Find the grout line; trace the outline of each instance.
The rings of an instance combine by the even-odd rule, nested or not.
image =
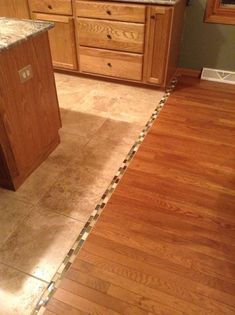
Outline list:
[[[45,283],[45,284],[49,284],[49,282],[40,278],[37,277],[28,273],[17,268],[5,263],[0,261],[0,265],[3,265],[9,268],[17,271],[30,277]]]
[[[34,310],[32,311],[31,315],[42,315],[46,309],[46,306],[57,289],[65,273],[69,269],[82,247],[91,231],[98,220],[100,216],[112,194],[115,190],[120,180],[127,169],[131,161],[138,150],[140,146],[152,125],[157,118],[161,110],[165,104],[169,96],[174,89],[179,78],[175,77],[167,88],[162,98],[158,104],[149,119],[140,133],[137,139],[129,151],[126,157],[123,161],[116,174],[113,178],[110,184],[102,196],[82,230],[76,240],[74,244],[67,254],[48,286],[42,295]]]

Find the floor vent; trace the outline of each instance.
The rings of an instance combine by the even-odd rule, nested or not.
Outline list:
[[[235,84],[235,72],[230,71],[222,70],[207,68],[203,68],[201,76],[201,79],[206,80],[220,82],[232,84]]]

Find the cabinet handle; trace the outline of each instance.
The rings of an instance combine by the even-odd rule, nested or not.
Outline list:
[[[112,39],[112,36],[108,34],[107,37],[108,39]]]
[[[106,10],[106,12],[109,16],[110,15],[113,13],[109,10]]]
[[[112,64],[111,63],[107,63],[107,66],[111,68],[112,66]]]
[[[50,5],[48,5],[48,9],[52,9],[52,6]]]

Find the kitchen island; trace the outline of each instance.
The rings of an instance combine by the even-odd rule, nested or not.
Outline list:
[[[10,189],[16,190],[35,169],[41,164],[60,142],[58,131],[61,126],[61,122],[50,51],[48,37],[48,30],[53,27],[53,23],[28,20],[24,20],[0,18],[0,186]]]

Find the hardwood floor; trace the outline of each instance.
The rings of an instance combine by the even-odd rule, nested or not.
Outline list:
[[[81,314],[170,315],[210,315],[235,314],[235,150],[235,87],[183,77],[178,84],[144,141],[103,212],[99,220],[47,307],[46,315],[73,315]]]

